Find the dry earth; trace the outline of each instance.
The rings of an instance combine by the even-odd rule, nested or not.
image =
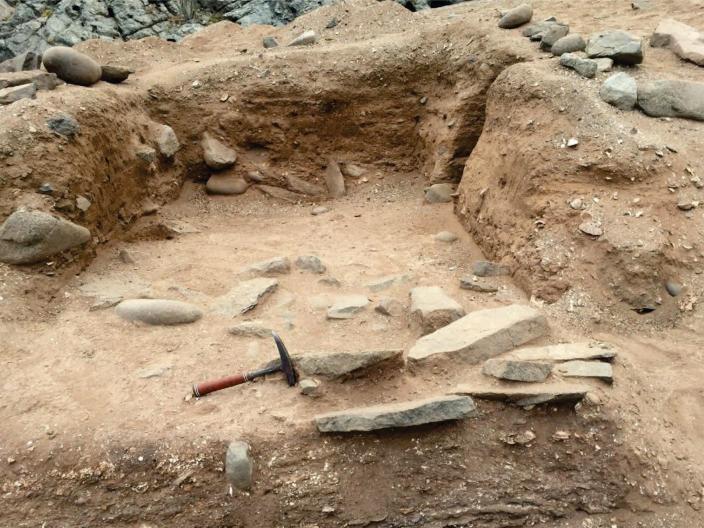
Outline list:
[[[3,218],[21,205],[49,210],[82,194],[92,202],[85,213],[64,204],[60,214],[92,230],[90,247],[29,268],[0,264],[0,389],[0,526],[403,526],[692,527],[704,525],[704,388],[704,327],[700,308],[703,219],[700,208],[685,216],[667,182],[704,172],[704,124],[616,110],[597,98],[605,73],[590,82],[564,69],[516,31],[496,28],[496,2],[477,1],[414,14],[391,2],[356,0],[319,9],[280,29],[218,23],[176,44],[150,39],[120,43],[90,41],[78,47],[101,61],[126,64],[138,70],[124,85],[67,86],[0,109],[0,212]],[[482,380],[479,366],[444,365],[431,369],[380,368],[350,380],[325,382],[321,398],[307,398],[275,376],[195,400],[187,397],[193,382],[257,367],[277,354],[269,340],[228,335],[234,320],[209,312],[197,323],[175,327],[142,326],[121,320],[112,309],[90,310],[103,296],[174,298],[206,307],[232,287],[245,267],[266,257],[318,255],[340,286],[320,283],[321,276],[295,269],[279,278],[278,290],[240,320],[260,320],[277,329],[294,353],[410,348],[421,332],[408,315],[390,319],[372,310],[380,297],[391,296],[408,306],[408,290],[415,285],[439,285],[467,310],[529,302],[540,307],[551,325],[546,344],[599,338],[619,346],[612,386],[592,381],[594,397],[578,405],[544,405],[528,410],[478,400],[479,417],[440,426],[352,436],[319,435],[312,416],[330,410],[444,394],[460,383]],[[239,152],[233,175],[258,170],[278,186],[290,175],[321,185],[329,157],[365,167],[364,179],[348,180],[348,196],[334,200],[301,197],[294,203],[277,200],[252,187],[236,198],[206,195],[200,137],[208,129]],[[616,27],[647,38],[664,15],[696,25],[704,13],[697,2],[662,1],[634,11],[628,2],[535,2],[536,20],[553,15],[581,34]],[[250,442],[256,464],[252,492],[231,491],[222,472],[226,444],[237,437]],[[646,48],[646,62],[632,72],[638,79],[668,77],[704,81],[704,70],[678,60],[668,50]],[[172,125],[182,145],[175,159],[146,164],[134,157],[136,145],[149,143],[154,122]],[[492,279],[500,291],[489,295],[459,289],[459,279],[470,275],[474,260],[496,259],[512,268],[512,276]],[[326,321],[328,300],[342,293],[365,293],[373,302],[359,315],[347,321]],[[459,182],[456,204],[424,204],[423,188],[431,181]],[[274,35],[284,44],[305,29],[315,29],[322,37],[314,47],[262,49],[261,36]],[[74,115],[82,130],[73,141],[51,134],[44,121],[59,111]],[[586,213],[603,221],[606,237],[596,242],[575,229]],[[528,447],[505,445],[501,436],[529,430],[537,437]],[[377,293],[366,284],[393,273],[408,279]],[[684,296],[670,299],[662,284],[671,278],[686,285]],[[447,229],[460,237],[452,244],[437,242],[431,235]],[[572,211],[567,203],[578,196],[590,204],[585,212]],[[58,190],[52,198],[34,192],[45,181]],[[577,149],[559,148],[569,136],[581,139]],[[658,309],[642,316],[633,310],[646,304]],[[570,431],[567,442],[553,440],[555,431]],[[330,211],[313,217],[311,210],[322,202]]]

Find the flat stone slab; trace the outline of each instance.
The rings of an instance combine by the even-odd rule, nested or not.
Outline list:
[[[590,386],[567,383],[547,383],[516,386],[512,385],[491,386],[487,385],[460,385],[453,390],[452,394],[469,395],[479,399],[503,401],[523,406],[535,405],[548,402],[579,401],[591,390]]]
[[[247,281],[243,281],[233,288],[226,294],[216,299],[213,311],[222,315],[226,315],[234,317],[247,312],[255,308],[260,301],[266,296],[274,292],[278,286],[278,280],[271,278],[256,278]]]
[[[688,25],[670,18],[660,21],[650,40],[651,47],[661,47],[670,49],[681,58],[692,62],[700,66],[704,66],[704,32],[698,30]]]
[[[175,300],[155,299],[132,299],[124,301],[117,305],[115,309],[117,314],[124,319],[131,321],[136,321],[145,323],[151,325],[174,325],[191,323],[198,320],[202,317],[202,311],[197,307],[191,304]]]
[[[497,378],[511,381],[530,382],[542,382],[549,376],[553,368],[552,364],[547,362],[515,360],[507,359],[492,358],[485,362],[482,369],[483,374]]]
[[[365,295],[353,294],[335,297],[332,306],[327,310],[327,319],[347,319],[351,318],[356,314],[364,309],[369,304],[369,300]]]
[[[617,351],[615,347],[609,343],[599,342],[579,342],[577,343],[569,343],[520,349],[510,353],[509,356],[512,359],[530,361],[549,361],[556,362],[578,360],[605,360],[609,361],[616,357]]]
[[[410,293],[411,299],[411,314],[419,323],[424,334],[432,332],[453,322],[465,315],[465,310],[459,303],[448,296],[440,287],[434,286],[420,286],[412,289]]]
[[[459,419],[470,417],[476,415],[476,408],[472,399],[467,396],[444,396],[440,397],[397,403],[355,408],[319,415],[314,418],[315,424],[320,432],[342,432],[369,431],[392,428],[408,427]]]
[[[376,351],[319,353],[304,355],[293,355],[292,359],[298,370],[305,375],[315,375],[333,378],[342,377],[373,366],[388,362],[402,364],[403,349],[383,350]]]
[[[367,286],[371,291],[376,292],[384,290],[396,285],[404,283],[410,279],[408,275],[403,274],[401,275],[389,275],[381,277],[367,283]]]
[[[444,358],[451,359],[459,359],[472,364],[477,364],[544,335],[548,332],[547,320],[537,309],[526,305],[511,305],[505,307],[475,311],[436,331],[419,339],[408,353],[408,360],[414,363],[420,363],[431,360]]]
[[[610,363],[599,361],[589,361],[576,360],[569,361],[555,365],[554,370],[559,375],[567,377],[598,378],[611,383],[613,379],[613,369]]]

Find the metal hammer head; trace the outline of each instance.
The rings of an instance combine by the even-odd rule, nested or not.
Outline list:
[[[281,338],[274,332],[272,332],[272,336],[274,339],[280,356],[281,364],[281,371],[285,374],[288,385],[293,387],[297,382],[297,375],[295,371],[289,354]]]

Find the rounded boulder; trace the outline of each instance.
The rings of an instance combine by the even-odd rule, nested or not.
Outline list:
[[[131,321],[136,321],[151,325],[174,325],[191,323],[196,321],[202,317],[202,311],[197,307],[191,304],[179,301],[158,299],[133,299],[126,300],[117,305],[116,310],[117,314],[124,319]]]
[[[89,86],[94,84],[101,79],[102,69],[98,63],[88,56],[68,47],[58,46],[47,49],[43,56],[43,63],[47,71],[54,73],[61,79],[67,83],[84,86]]]

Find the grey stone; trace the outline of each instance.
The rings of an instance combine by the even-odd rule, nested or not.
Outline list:
[[[411,314],[417,320],[421,327],[423,334],[430,333],[455,321],[465,315],[465,310],[460,304],[445,294],[441,288],[436,286],[422,286],[413,288],[410,293],[411,299]]]
[[[592,220],[586,220],[579,225],[579,230],[583,233],[595,237],[600,237],[603,233],[603,229],[600,223],[596,221]]]
[[[157,153],[155,149],[147,145],[139,145],[135,150],[135,156],[146,163],[152,163],[156,161]]]
[[[346,193],[344,178],[337,162],[331,160],[328,165],[325,172],[325,179],[329,195],[334,198],[342,197]]]
[[[80,211],[85,212],[91,207],[92,203],[86,198],[84,196],[78,195],[76,198],[76,206]]]
[[[162,155],[168,158],[172,158],[180,148],[179,142],[175,132],[169,125],[156,125],[155,140],[158,148]]]
[[[454,242],[458,239],[457,235],[451,232],[447,231],[442,231],[432,236],[437,241],[448,243]]]
[[[690,61],[700,66],[704,66],[704,33],[690,26],[670,18],[660,21],[650,40],[651,46],[669,48],[678,56],[683,59]]]
[[[320,382],[312,378],[304,378],[299,381],[299,389],[301,394],[308,396],[314,397],[319,396],[320,388]]]
[[[613,59],[615,63],[627,65],[631,65],[640,64],[643,60],[643,52],[641,39],[621,30],[598,33],[591,35],[586,47],[586,52],[589,58],[602,58],[607,57]]]
[[[482,369],[483,374],[505,380],[525,382],[543,382],[550,374],[553,367],[551,363],[532,361],[492,358],[485,362]]]
[[[304,374],[310,376],[315,375],[330,378],[337,378],[357,373],[367,368],[376,366],[402,364],[403,350],[394,349],[392,350],[380,350],[353,352],[339,352],[319,353],[302,355],[294,354],[292,359],[297,369]]]
[[[598,67],[597,63],[593,60],[584,58],[572,53],[564,53],[560,58],[560,64],[565,67],[572,69],[582,76],[588,78],[592,78],[596,75]]]
[[[472,399],[465,396],[444,396],[435,398],[349,409],[316,416],[315,421],[317,427],[320,432],[342,432],[369,431],[392,428],[408,427],[451,420],[456,420],[476,416],[476,408]]]
[[[54,190],[53,186],[49,183],[44,183],[39,187],[38,192],[41,194],[46,194],[50,195],[53,194]]]
[[[47,125],[49,129],[59,134],[68,138],[72,138],[79,133],[80,127],[77,121],[71,116],[67,114],[58,114],[47,119]]]
[[[375,309],[376,312],[386,316],[394,317],[398,317],[402,315],[404,311],[404,307],[402,303],[395,299],[387,297],[380,299]]]
[[[83,244],[91,240],[90,232],[85,228],[68,221],[40,211],[31,211],[20,209],[11,214],[0,227],[0,261],[11,264],[29,264],[38,262],[63,251]]]
[[[265,194],[273,198],[284,201],[290,203],[297,203],[305,197],[299,193],[295,193],[288,190],[273,186],[260,184],[261,185],[257,185],[257,190],[258,189]]]
[[[665,283],[665,287],[669,295],[676,297],[682,293],[683,287],[681,284],[674,281],[668,281]]]
[[[556,23],[541,33],[540,48],[545,51],[552,51],[552,46],[560,40],[568,35],[570,27],[564,24]]]
[[[622,71],[611,76],[607,79],[603,83],[599,93],[602,100],[622,110],[629,110],[633,109],[637,101],[637,85],[635,79]]]
[[[124,319],[131,321],[136,321],[151,325],[174,325],[191,323],[199,320],[202,316],[202,311],[197,307],[191,304],[179,301],[159,299],[131,299],[120,302],[115,309],[117,314]]]
[[[67,83],[85,86],[90,86],[100,80],[102,72],[101,66],[90,57],[71,48],[62,46],[57,46],[48,49],[44,52],[42,62],[47,71],[54,73],[61,79]]]
[[[510,269],[506,266],[494,262],[486,261],[477,261],[473,264],[472,273],[479,277],[490,277],[508,275],[510,274]]]
[[[410,279],[408,275],[402,274],[404,275],[390,275],[382,277],[375,279],[367,284],[367,288],[368,288],[373,292],[378,292],[389,288],[393,286],[401,284],[406,282]]]
[[[0,65],[0,72],[6,73],[9,72],[18,72],[30,70],[38,70],[41,68],[42,58],[41,53],[36,53],[32,51],[26,51],[21,53],[10,59],[3,61]]]
[[[704,121],[704,83],[679,80],[660,80],[640,83],[638,87],[638,97],[637,104],[646,114],[655,117],[678,117]]]
[[[290,273],[291,269],[291,262],[287,257],[280,256],[257,262],[247,267],[245,271],[247,273],[257,275],[268,276],[286,274]]]
[[[565,377],[584,377],[601,379],[610,383],[613,378],[613,369],[610,363],[598,361],[590,361],[574,360],[557,364],[554,369],[555,372]]]
[[[504,307],[474,311],[458,320],[418,340],[408,353],[408,360],[413,363],[422,363],[438,359],[460,359],[468,363],[476,364],[503,353],[544,335],[549,331],[545,317],[537,310],[529,306],[521,305],[510,305]]]
[[[134,72],[131,69],[124,67],[113,65],[104,65],[100,67],[102,71],[101,76],[101,80],[110,83],[114,84],[118,84],[123,82]]]
[[[285,179],[288,186],[292,191],[311,196],[319,196],[325,193],[325,190],[320,186],[292,175],[286,175]]]
[[[341,170],[343,175],[352,178],[357,179],[363,176],[367,171],[363,168],[356,165],[352,163],[341,163]]]
[[[544,35],[546,31],[556,26],[567,26],[555,20],[545,20],[526,26],[522,31],[522,35],[531,39],[535,41],[540,41]]]
[[[574,34],[569,34],[557,40],[551,47],[552,54],[556,56],[560,56],[565,53],[577,52],[585,50],[586,43],[581,35],[576,33]]]
[[[555,362],[577,360],[605,360],[609,361],[616,357],[617,353],[616,349],[610,344],[602,342],[578,342],[519,349],[509,354],[510,359],[526,361],[550,361]]]
[[[323,274],[326,270],[326,266],[322,262],[317,256],[309,255],[298,257],[295,262],[297,268],[319,274]]]
[[[201,143],[205,163],[211,170],[222,170],[230,167],[234,165],[237,159],[237,155],[235,151],[225,145],[209,133],[204,132]]]
[[[267,338],[272,336],[272,329],[265,325],[259,321],[245,321],[228,328],[228,332],[229,334],[241,337],[250,337]]]
[[[228,195],[239,195],[245,193],[249,186],[249,183],[241,177],[228,174],[223,175],[219,174],[215,174],[210,176],[206,184],[206,190],[209,194]]]
[[[223,315],[234,317],[245,313],[255,308],[261,300],[275,291],[278,286],[278,280],[271,278],[255,278],[240,283],[229,291],[228,293],[216,299],[213,309],[214,312]]]
[[[238,440],[230,443],[227,449],[225,463],[225,471],[227,478],[231,485],[240,490],[245,491],[250,490],[252,485],[253,463],[250,453],[251,449],[248,443]]]
[[[34,83],[27,84],[0,89],[0,105],[7,105],[22,99],[34,98],[36,94],[37,88]]]
[[[262,42],[263,46],[268,49],[277,47],[279,46],[278,42],[275,37],[270,36],[267,36],[263,37]]]
[[[480,282],[474,278],[460,278],[460,288],[477,292],[482,293],[494,293],[498,291],[498,287],[491,284],[487,284]]]
[[[311,45],[316,43],[317,37],[315,31],[309,30],[304,32],[298,36],[292,41],[287,46],[294,46]]]
[[[597,72],[607,72],[612,70],[613,64],[613,59],[607,58],[597,58],[593,59],[597,64]]]
[[[364,309],[369,304],[369,300],[365,295],[352,294],[350,295],[344,295],[335,298],[332,306],[327,310],[327,319],[349,319]]]
[[[498,23],[498,27],[505,29],[509,29],[516,28],[525,24],[531,20],[533,13],[532,5],[526,4],[522,4],[510,10],[503,14]]]
[[[469,395],[479,399],[483,399],[510,402],[522,406],[530,406],[548,402],[581,401],[590,390],[590,386],[567,383],[546,383],[515,386],[517,385],[490,386],[465,384],[459,386],[452,390],[453,394]]]
[[[316,206],[318,207],[314,207],[311,211],[312,216],[317,216],[325,213],[329,211],[329,208],[328,208],[324,206]]]
[[[452,201],[452,196],[455,192],[454,187],[450,184],[442,183],[432,185],[425,190],[425,201],[428,203],[446,203]]]
[[[29,84],[31,83],[35,85],[37,90],[53,90],[64,82],[60,81],[55,74],[42,71],[22,71],[20,72],[6,73],[0,74],[0,88],[5,88]]]
[[[341,286],[341,282],[337,279],[333,277],[326,277],[319,279],[318,283],[328,286],[336,287],[340,287]]]

